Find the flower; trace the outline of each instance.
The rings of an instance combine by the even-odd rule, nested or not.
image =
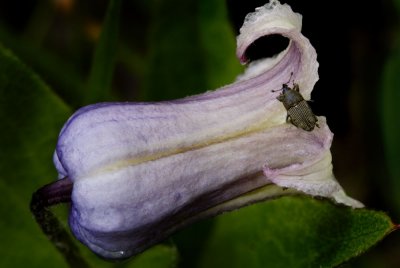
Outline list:
[[[319,126],[310,133],[285,122],[287,112],[272,90],[278,90],[293,75],[293,79],[300,87],[301,94],[308,99],[314,85],[318,79],[316,53],[310,43],[301,33],[301,16],[293,12],[288,5],[282,5],[277,1],[273,1],[247,16],[238,38],[238,59],[246,63],[246,48],[260,37],[273,34],[280,34],[290,39],[288,48],[272,59],[266,59],[250,64],[246,72],[234,83],[214,91],[174,101],[154,103],[101,103],[82,108],[69,119],[60,133],[54,159],[60,178],[68,177],[73,183],[71,212],[69,222],[75,236],[97,254],[105,258],[114,259],[127,258],[144,250],[191,222],[255,202],[282,195],[300,193],[331,198],[337,202],[354,207],[362,207],[361,203],[348,197],[335,179],[332,170],[330,147],[333,137],[323,117],[318,118]]]

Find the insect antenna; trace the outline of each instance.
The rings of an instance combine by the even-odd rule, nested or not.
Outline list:
[[[288,82],[285,83],[286,85],[289,84],[292,79],[293,75],[293,72],[290,73],[290,77],[288,81]],[[294,82],[294,81],[293,80],[293,82]]]
[[[291,81],[293,76],[293,72],[290,73],[290,77],[288,81],[289,82],[287,82],[282,85],[286,85],[287,86],[290,82]],[[275,92],[282,91],[283,90],[283,86],[281,89],[275,90],[271,90],[271,92]]]
[[[282,87],[281,89],[275,90],[271,90],[271,92],[276,92],[284,90],[283,89]]]

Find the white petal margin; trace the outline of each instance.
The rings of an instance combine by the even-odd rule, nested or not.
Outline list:
[[[247,60],[245,52],[249,45],[259,38],[265,36],[277,34],[287,37],[290,41],[289,47],[274,58],[255,62],[251,64],[247,69],[244,75],[240,76],[240,79],[246,79],[254,77],[271,69],[276,69],[277,62],[281,62],[283,57],[291,57],[292,53],[300,55],[298,63],[292,58],[292,66],[294,66],[294,79],[300,87],[302,95],[309,100],[312,89],[318,80],[318,68],[317,55],[315,50],[307,38],[301,34],[302,16],[293,12],[289,5],[285,4],[281,5],[279,1],[271,0],[270,3],[256,9],[256,11],[247,15],[244,23],[240,30],[240,34],[237,38],[238,47],[237,50],[237,56],[244,64]],[[284,71],[282,75],[287,75]]]
[[[97,254],[105,258],[118,259],[130,257],[159,242],[173,232],[196,220],[266,199],[300,192],[315,196],[323,196],[353,207],[362,207],[361,203],[346,196],[344,192],[333,176],[330,151],[332,135],[323,117],[318,118],[320,127],[308,132],[286,123],[286,111],[282,104],[276,100],[277,94],[271,91],[278,89],[293,75],[294,81],[300,85],[301,93],[307,98],[318,79],[316,53],[310,43],[301,33],[301,16],[295,13],[286,5],[281,5],[276,0],[248,16],[238,39],[238,54],[240,59],[245,60],[246,48],[260,37],[271,34],[280,34],[290,39],[289,47],[275,58],[261,60],[250,66],[245,74],[232,84],[211,92],[174,101],[155,103],[101,103],[82,108],[71,117],[61,131],[54,156],[54,161],[60,178],[67,176],[74,182],[70,220],[70,226],[75,236]]]
[[[296,163],[280,168],[271,167],[268,163],[265,164],[263,170],[265,176],[273,183],[280,186],[298,190],[299,191],[314,196],[320,196],[334,199],[337,202],[355,208],[359,208],[364,207],[362,203],[347,196],[342,188],[336,180],[332,171],[332,160],[329,148],[333,137],[333,135],[330,131],[329,134],[324,136],[325,140],[322,146],[327,147],[326,150],[321,150],[313,152],[309,151],[310,153],[314,153],[314,157],[310,157],[305,161],[301,163]],[[319,117],[320,122],[321,121],[326,119],[322,117]]]

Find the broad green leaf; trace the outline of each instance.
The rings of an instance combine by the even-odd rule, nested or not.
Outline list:
[[[213,230],[206,243],[199,267],[316,267],[334,267],[362,253],[379,241],[386,235],[393,230],[394,226],[388,216],[383,213],[362,209],[355,210],[347,207],[338,207],[327,201],[320,201],[304,197],[287,197],[276,200],[257,204],[218,217]]]
[[[102,30],[98,43],[96,47],[92,63],[91,70],[88,81],[87,103],[90,103],[108,100],[110,99],[111,86],[115,62],[116,53],[118,37],[119,17],[121,6],[121,0],[110,0],[106,16],[106,17],[103,23]]]
[[[384,68],[381,96],[381,110],[385,151],[388,167],[390,183],[389,191],[391,194],[387,195],[390,200],[395,206],[397,210],[397,214],[400,215],[400,133],[400,123],[399,125],[400,112],[398,108],[400,99],[400,78],[399,74],[400,66],[400,35],[398,35],[395,44],[397,45],[390,53]]]
[[[175,267],[178,260],[178,254],[175,247],[164,245],[158,245],[150,249],[137,256],[124,267],[129,268],[171,268]]]
[[[146,90],[141,97],[146,100],[163,100],[177,98],[195,94],[216,88],[233,81],[236,76],[241,70],[240,64],[235,57],[235,40],[233,32],[228,22],[225,1],[200,0],[194,1],[175,0],[159,2],[153,15],[149,50],[150,56],[146,85]]]
[[[0,258],[0,267],[25,267],[29,263],[29,267],[43,267],[44,264],[55,267],[65,267],[62,258],[54,248],[48,242],[37,226],[29,210],[29,204],[32,193],[43,184],[48,183],[56,178],[56,172],[52,165],[52,156],[59,130],[70,113],[69,108],[55,95],[51,92],[47,86],[9,51],[0,46],[0,120],[1,124],[0,141],[0,164],[1,212],[0,225],[2,232],[2,238],[0,244],[0,250],[5,257]]]

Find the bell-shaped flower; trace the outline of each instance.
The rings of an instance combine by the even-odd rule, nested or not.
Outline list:
[[[68,177],[73,183],[71,212],[69,222],[74,235],[98,255],[112,259],[126,258],[142,251],[193,221],[256,202],[283,195],[303,193],[315,196],[330,198],[339,203],[354,207],[362,207],[361,203],[348,197],[335,179],[332,170],[330,147],[333,136],[327,125],[324,117],[318,117],[318,127],[311,131],[306,131],[286,122],[287,111],[272,90],[278,90],[291,79],[299,85],[300,92],[305,99],[309,98],[314,85],[318,79],[316,53],[309,40],[301,34],[301,15],[294,13],[288,5],[282,5],[276,0],[248,15],[237,39],[238,45],[237,54],[242,63],[246,63],[246,49],[260,37],[276,34],[282,35],[290,40],[288,47],[277,56],[252,63],[236,82],[214,91],[173,101],[153,103],[101,103],[85,107],[76,112],[65,125],[60,134],[54,158],[60,178]]]

